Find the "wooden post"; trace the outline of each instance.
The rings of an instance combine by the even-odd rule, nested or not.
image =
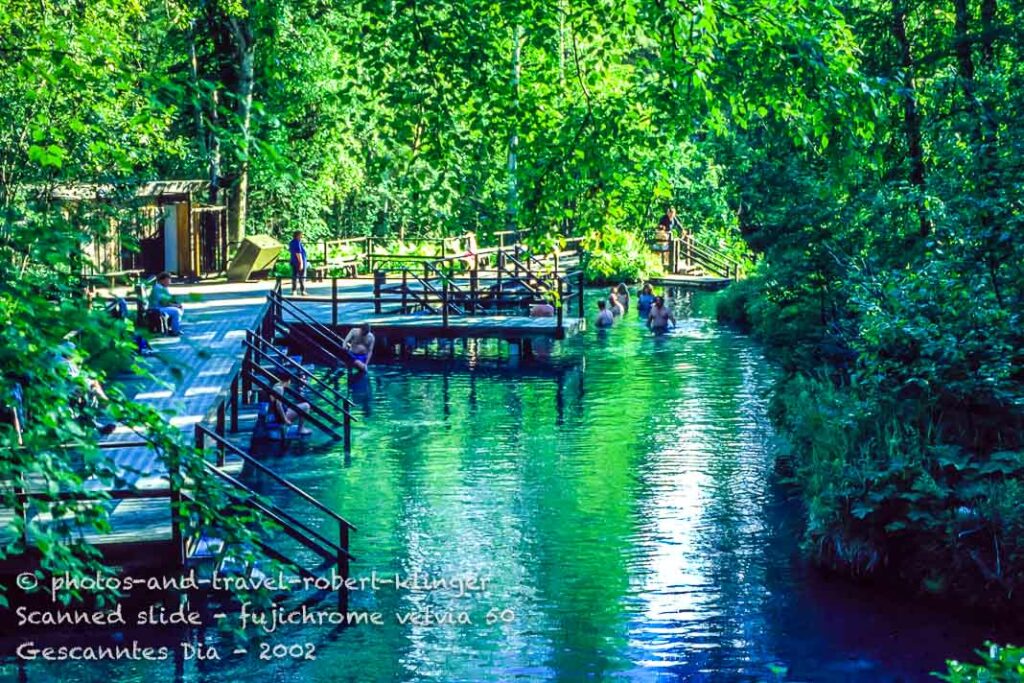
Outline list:
[[[243,404],[247,404],[252,390],[251,381],[247,369],[249,363],[252,357],[252,351],[247,345],[243,357],[241,376],[241,386],[242,400]]]
[[[448,298],[449,300],[449,283],[447,279],[444,279],[442,289],[442,317],[443,327],[447,328],[449,323]]]
[[[364,258],[366,262],[366,267],[369,272],[374,272],[372,260],[371,256],[372,250],[372,237],[366,236],[364,244]]]
[[[577,295],[578,317],[583,318],[585,317],[584,306],[584,275],[582,271],[580,271],[577,276]]]
[[[496,302],[495,313],[500,312],[502,304],[502,275],[504,263],[504,252],[499,250],[498,255],[497,280],[496,288],[497,304]]]
[[[323,243],[323,248],[324,264],[325,268],[327,267],[329,262],[328,251],[328,241],[325,239]]]
[[[337,277],[332,276],[332,327],[337,327],[338,323],[338,281]]]
[[[386,274],[381,271],[374,271],[374,309],[376,314],[380,314],[382,311],[382,305],[381,298],[382,294],[381,290],[386,281]]]
[[[351,413],[347,410],[343,410],[343,427],[344,447],[346,452],[351,451]]]
[[[562,280],[556,280],[557,286],[556,290],[558,297],[556,312],[557,320],[557,325],[555,339],[562,339],[565,337],[564,326],[564,320],[563,316],[564,310],[563,301]]]
[[[217,407],[216,420],[216,433],[223,438],[226,434],[226,409],[225,402],[221,401]],[[218,442],[217,451],[217,462],[219,467],[223,467],[225,463],[226,453],[225,447],[222,442]]]
[[[471,311],[475,312],[478,301],[478,270],[475,268],[470,271],[470,291]]]
[[[407,303],[408,295],[408,272],[404,269],[402,272],[402,290],[401,309],[403,315],[408,313],[408,307]]]
[[[349,530],[347,525],[343,522],[339,522],[339,547],[340,551],[338,555],[338,571],[341,578],[341,587],[339,591],[339,611],[343,614],[347,613],[349,601],[349,590],[347,584],[347,580],[349,577],[349,560],[347,554],[349,550]]]
[[[232,380],[230,387],[230,429],[231,433],[238,433],[239,403],[239,375],[236,374]]]

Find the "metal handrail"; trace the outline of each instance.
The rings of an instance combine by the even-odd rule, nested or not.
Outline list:
[[[325,326],[292,302],[285,299],[279,292],[275,292],[270,295],[283,308],[287,307],[288,311],[302,322],[313,327],[314,330],[322,337],[341,350],[349,362],[347,364],[351,365],[352,355],[344,345],[344,340],[336,333]]]
[[[250,361],[246,361],[246,368],[250,373],[256,369],[263,374],[268,381],[276,383],[282,381],[279,377],[257,363]],[[335,427],[340,427],[343,423],[333,415],[314,403],[310,403],[311,412],[315,412],[322,417],[326,421]],[[296,402],[305,398],[298,389],[290,386],[286,388]],[[351,415],[347,415],[347,411],[342,410],[343,415],[351,418]]]
[[[278,355],[272,355],[252,342],[248,337],[242,341],[244,346],[264,359],[270,362],[279,370],[290,373],[301,372],[307,376],[309,381],[305,382],[306,386],[320,398],[333,407],[343,411],[354,406],[354,402],[342,394],[334,387],[314,374],[308,372],[306,368],[279,349],[271,345],[267,346]],[[334,397],[342,402],[341,407],[333,400],[317,387],[322,386],[329,390]],[[282,358],[290,364],[288,365],[281,361]]]
[[[285,322],[278,320],[273,322],[276,330],[285,332],[290,335],[296,335],[302,337],[317,347],[319,352],[327,356],[333,361],[335,366],[351,367],[352,363],[349,361],[348,356],[343,360],[326,348],[304,328],[298,327],[291,327]]]
[[[343,437],[336,432],[330,426],[300,407],[296,402],[284,395],[278,392],[266,381],[250,372],[248,375],[249,380],[265,391],[275,394],[278,400],[307,420],[335,439],[342,439]]]
[[[235,502],[246,505],[269,517],[280,525],[290,536],[326,559],[336,559],[340,553],[350,560],[355,560],[347,549],[326,539],[318,532],[312,529],[272,503],[268,506],[261,501],[259,495],[240,481],[208,462],[204,462],[205,468],[238,490],[246,493],[250,497],[244,498],[237,495],[228,494]],[[300,533],[299,528],[317,538],[313,539]],[[322,547],[319,543],[326,545],[329,549]]]
[[[237,446],[204,425],[196,425],[196,435],[202,433],[204,438],[209,437],[213,439],[218,446],[222,446],[241,458],[246,462],[273,479],[321,511],[352,530],[357,530],[356,526],[293,483],[285,479]]]

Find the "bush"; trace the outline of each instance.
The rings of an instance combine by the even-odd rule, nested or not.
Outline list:
[[[941,431],[930,416],[909,414],[897,399],[880,400],[872,389],[856,382],[837,386],[831,378],[795,375],[782,383],[772,405],[772,416],[788,440],[791,469],[808,506],[805,544],[819,563],[854,576],[884,575],[918,587],[923,593],[953,595],[998,608],[1024,587],[1024,511],[1018,502],[1024,494],[1024,453],[1010,450],[981,455],[941,440]]]
[[[646,242],[634,232],[615,228],[608,228],[603,231],[589,234],[583,242],[584,255],[582,263],[585,278],[588,283],[597,284],[624,282],[638,282],[660,272],[660,264],[657,254],[652,253]]]
[[[760,296],[760,281],[754,278],[750,278],[738,281],[721,291],[715,301],[717,321],[737,326],[743,332],[750,332],[752,327],[750,315],[750,308],[755,300]]]

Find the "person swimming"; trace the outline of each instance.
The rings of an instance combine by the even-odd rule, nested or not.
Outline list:
[[[610,311],[605,300],[602,299],[597,302],[599,312],[596,323],[598,328],[606,328],[611,327],[614,323],[614,316],[611,310]]]
[[[659,333],[665,333],[668,329],[668,323],[671,321],[673,327],[676,327],[676,321],[671,311],[665,304],[664,297],[658,296],[655,300],[648,315],[648,326],[652,332]]]
[[[344,340],[344,347],[352,354],[354,361],[354,366],[359,370],[365,372],[369,364],[372,357],[375,340],[369,323],[362,323],[362,324],[350,330]]]

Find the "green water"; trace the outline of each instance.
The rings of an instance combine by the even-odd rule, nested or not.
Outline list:
[[[314,644],[315,661],[260,661],[252,654],[217,663],[186,662],[176,675],[186,681],[465,681],[602,679],[724,681],[920,681],[947,656],[966,656],[986,630],[907,603],[823,580],[799,562],[799,512],[773,481],[774,436],[765,412],[773,370],[753,341],[717,325],[709,315],[710,295],[676,297],[679,328],[667,336],[651,337],[633,311],[610,332],[593,331],[558,346],[552,356],[514,364],[503,347],[432,348],[403,363],[377,365],[368,380],[350,388],[363,420],[354,430],[354,452],[308,452],[269,459],[269,464],[359,525],[353,536],[354,575],[487,580],[487,592],[397,589],[389,585],[354,593],[351,609],[382,614],[385,623],[344,629],[285,627],[271,642]],[[175,676],[172,665],[46,668],[32,663],[24,681],[59,673],[62,680],[140,680]],[[401,624],[398,618],[429,613],[471,620],[470,624]]]

